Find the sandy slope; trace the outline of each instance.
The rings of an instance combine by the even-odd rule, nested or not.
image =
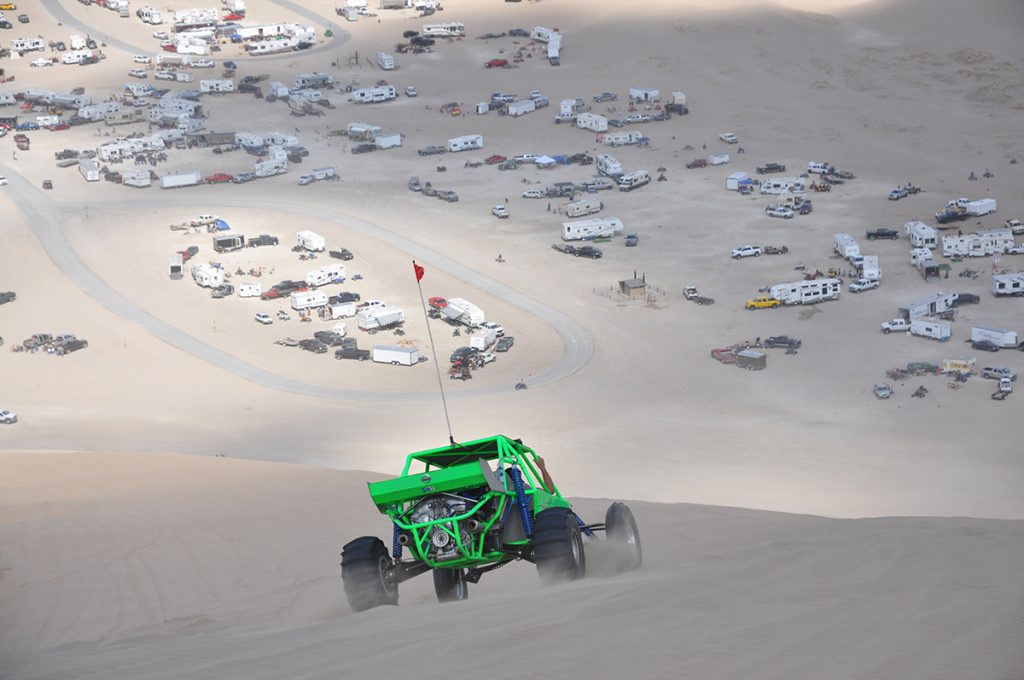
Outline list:
[[[885,272],[882,289],[813,308],[747,313],[741,304],[762,286],[798,278],[796,264],[828,269],[832,235],[929,216],[949,198],[992,194],[1001,206],[984,227],[1024,214],[1019,131],[1024,92],[1018,30],[1024,19],[1020,2],[788,2],[476,3],[452,0],[438,20],[464,20],[471,36],[515,26],[557,25],[567,33],[563,66],[554,70],[535,57],[510,71],[483,70],[480,63],[514,47],[510,39],[443,43],[432,54],[400,57],[392,83],[416,85],[421,96],[367,109],[342,100],[323,119],[291,119],[283,107],[236,96],[206,100],[210,129],[297,130],[312,156],[286,176],[247,185],[140,193],[52,168],[52,151],[93,145],[129,129],[33,133],[33,150],[13,160],[10,136],[0,142],[0,172],[12,179],[0,194],[0,290],[17,289],[18,302],[0,307],[0,334],[10,343],[40,331],[89,338],[89,349],[66,358],[0,352],[0,407],[19,411],[21,423],[1,430],[0,489],[0,675],[18,677],[346,677],[361,673],[449,676],[483,664],[500,677],[510,652],[532,663],[516,675],[618,677],[642,667],[650,677],[855,678],[965,678],[1017,680],[1024,674],[1020,586],[1024,472],[1008,425],[1019,406],[989,401],[990,383],[975,378],[955,392],[934,376],[907,379],[888,403],[875,400],[869,389],[893,365],[971,354],[962,342],[975,322],[1024,329],[1021,301],[990,298],[987,278],[958,278],[965,265],[988,271],[988,261],[955,263],[951,280],[925,284],[907,264],[906,241],[872,244]],[[272,340],[313,330],[294,321],[264,328],[251,322],[256,300],[212,300],[193,284],[165,279],[167,255],[194,242],[212,260],[207,238],[166,229],[199,212],[218,212],[247,234],[277,233],[285,244],[307,226],[356,252],[354,290],[414,309],[418,299],[408,263],[414,253],[430,254],[424,292],[477,300],[517,338],[515,349],[465,385],[449,385],[453,427],[460,440],[500,432],[522,437],[546,456],[561,484],[573,494],[693,505],[635,504],[648,546],[648,567],[637,574],[540,592],[528,564],[486,578],[465,606],[438,608],[426,579],[403,589],[402,608],[349,617],[337,582],[337,548],[351,536],[383,530],[362,487],[366,477],[395,470],[405,452],[447,441],[431,364],[407,371],[338,361],[274,347]],[[527,186],[589,177],[588,169],[499,171],[462,166],[462,156],[422,159],[414,150],[462,133],[484,133],[489,153],[604,151],[587,132],[552,124],[547,111],[520,118],[439,115],[441,103],[485,101],[491,92],[542,90],[555,101],[631,85],[686,90],[693,113],[647,127],[651,147],[613,151],[628,167],[667,168],[668,181],[602,199],[642,240],[635,250],[610,242],[601,261],[582,261],[553,252],[561,217],[517,195]],[[303,3],[349,39],[317,53],[245,64],[242,71],[289,81],[295,73],[333,68],[340,82],[372,83],[383,74],[364,60],[422,22],[406,13],[337,26],[331,2]],[[814,199],[814,214],[787,222],[763,216],[764,197],[742,198],[722,191],[724,174],[775,160],[799,169],[814,158],[856,171],[858,180]],[[899,305],[946,287],[982,294],[982,305],[961,309],[950,344],[881,335],[876,329]],[[4,63],[18,86],[66,89],[83,83],[95,100],[119,92],[132,56],[114,46],[100,66],[29,69],[27,60]],[[794,334],[805,342],[797,357],[772,352],[768,371],[750,374],[711,361],[709,348],[775,334]],[[594,348],[589,363],[559,381],[514,394],[512,383],[542,375],[572,352],[530,298],[574,322]],[[355,119],[406,133],[402,150],[352,157],[345,141],[325,134]],[[66,12],[127,45],[155,47],[149,28],[95,7],[65,2]],[[265,267],[273,280],[302,277],[309,267],[284,247],[223,256],[228,267]],[[59,231],[75,261],[120,300],[83,292],[42,246],[42,229]],[[240,155],[173,151],[160,170],[242,171],[252,162]],[[684,170],[725,129],[737,133],[747,152],[722,169]],[[205,346],[310,389],[306,394],[256,384],[231,366],[210,364]],[[666,293],[651,302],[624,302],[604,293],[635,271]],[[458,205],[429,200],[404,189],[411,174],[460,191]],[[11,34],[65,39],[68,30],[40,11]],[[748,243],[789,245],[789,255],[733,262],[727,250]],[[299,171],[336,164],[341,183],[295,188]],[[181,352],[140,321],[155,318],[201,349]],[[892,185],[906,180],[925,186],[925,194],[895,204],[884,199]],[[684,303],[678,290],[691,283],[718,300],[711,308]],[[251,0],[251,17],[266,22],[292,15],[269,2]],[[441,360],[462,341],[434,325],[434,343]],[[731,506],[840,517],[910,517],[845,520],[712,508]],[[410,313],[407,338],[427,349],[426,323]],[[1024,370],[1024,355],[1004,353],[978,358]],[[488,209],[508,197],[512,218],[498,223]],[[599,517],[606,503],[583,500],[581,511]],[[25,203],[37,204],[46,224],[32,224]],[[966,181],[987,167],[996,173],[986,184]],[[921,515],[989,517],[994,519],[913,519]],[[931,390],[924,401],[908,397],[919,384]]]
[[[134,456],[67,453],[9,453],[0,458],[6,473],[0,487],[0,533],[6,570],[0,584],[0,628],[7,678],[237,678],[406,677],[412,664],[420,676],[438,678],[484,669],[493,677],[677,677],[822,678],[1017,679],[1024,668],[1020,647],[1024,526],[1020,521],[908,518],[841,520],[691,505],[632,504],[643,532],[647,566],[627,576],[609,576],[599,545],[587,549],[593,578],[568,586],[541,590],[531,564],[514,564],[484,578],[464,604],[437,606],[428,576],[403,584],[400,606],[351,615],[343,601],[337,567],[337,550],[348,538],[388,528],[365,496],[366,473],[182,456]],[[600,517],[608,501],[579,500],[576,507],[585,518]]]

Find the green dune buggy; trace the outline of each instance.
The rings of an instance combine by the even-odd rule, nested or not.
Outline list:
[[[518,559],[533,562],[543,583],[582,579],[586,570],[584,538],[597,540],[596,532],[604,531],[607,539],[615,544],[616,567],[620,572],[636,569],[642,565],[642,548],[637,524],[628,506],[617,501],[608,508],[604,523],[588,524],[579,518],[549,477],[542,459],[520,440],[500,435],[409,454],[400,477],[368,484],[372,500],[394,525],[390,550],[378,537],[363,536],[344,545],[341,555],[341,573],[347,600],[355,612],[398,603],[398,583],[432,570],[437,597],[441,602],[467,599],[469,583],[477,583],[482,575]]]

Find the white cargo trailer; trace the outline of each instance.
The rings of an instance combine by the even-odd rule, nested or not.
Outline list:
[[[925,317],[911,319],[909,332],[910,334],[937,340],[942,341],[948,340],[951,336],[951,326],[949,322],[943,320]]]
[[[162,189],[168,189],[189,186],[194,186],[202,183],[202,177],[200,171],[191,171],[193,172],[173,173],[167,173],[160,177],[160,185]]]
[[[419,363],[419,353],[417,349],[413,347],[409,347],[389,345],[375,345],[372,351],[372,361],[379,363],[386,363],[394,365],[412,366]]]
[[[992,342],[1001,348],[1017,348],[1019,344],[1019,338],[1017,332],[984,325],[974,325],[971,330],[971,342],[987,341]]]

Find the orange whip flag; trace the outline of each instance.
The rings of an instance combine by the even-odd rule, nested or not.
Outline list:
[[[413,260],[413,267],[417,282],[421,281],[424,275],[425,271],[423,267],[419,265]]]

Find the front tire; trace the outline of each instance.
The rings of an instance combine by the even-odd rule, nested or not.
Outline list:
[[[449,602],[466,600],[469,596],[468,583],[465,578],[465,570],[458,568],[439,568],[433,570],[433,576],[435,591],[439,602]]]
[[[549,508],[536,515],[532,544],[534,561],[542,583],[551,584],[582,579],[585,574],[585,556],[581,532],[574,513],[569,508]]]
[[[364,536],[351,541],[343,547],[341,567],[343,584],[347,600],[353,611],[359,612],[383,605],[398,605],[398,585],[391,576],[391,557],[384,543],[378,537]]]

